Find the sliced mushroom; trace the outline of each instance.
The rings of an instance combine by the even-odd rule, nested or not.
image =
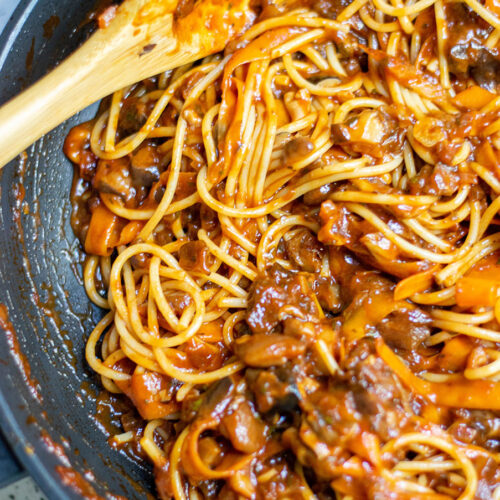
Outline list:
[[[290,163],[296,162],[310,153],[314,150],[314,145],[312,141],[305,137],[301,136],[296,136],[288,142],[286,144],[284,147],[284,154],[285,162]]]
[[[146,145],[133,154],[131,158],[131,173],[134,184],[146,187],[149,187],[160,178],[160,171],[159,167],[160,163],[160,157],[155,148],[150,145]]]
[[[118,158],[120,159],[108,160],[101,160],[98,162],[97,171],[93,181],[93,187],[101,192],[117,195],[128,201],[132,194],[132,181],[129,168],[129,162],[128,158]]]
[[[261,449],[265,444],[267,427],[263,421],[259,419],[247,401],[241,401],[236,407],[231,409],[230,413],[223,418],[221,428],[224,435],[228,438],[235,449],[244,453],[252,453]]]
[[[206,273],[210,272],[209,264],[208,260],[210,256],[208,249],[205,243],[201,241],[189,241],[182,246],[179,251],[179,264],[184,270]]]
[[[256,334],[251,336],[245,336],[240,338],[235,342],[234,349],[235,353],[245,364],[255,367],[268,367],[286,364],[287,360],[295,358],[305,352],[306,348],[306,344],[295,338],[289,336],[278,334]]]
[[[331,129],[333,142],[344,147],[348,146],[352,151],[364,154],[369,154],[375,157],[381,157],[383,152],[383,144],[389,136],[391,131],[387,117],[377,110],[364,110],[358,115],[348,119],[345,123],[337,123],[333,124]]]

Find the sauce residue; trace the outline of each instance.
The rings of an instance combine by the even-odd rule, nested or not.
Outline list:
[[[48,451],[53,454],[60,459],[63,464],[68,467],[70,466],[70,462],[63,447],[58,443],[54,441],[48,433],[44,429],[41,432],[41,438]]]
[[[75,493],[88,500],[104,500],[95,490],[89,481],[93,480],[93,476],[90,472],[86,472],[87,479],[82,476],[79,472],[70,467],[64,466],[56,466],[56,470],[63,484],[70,487]]]
[[[34,301],[37,306],[44,314],[52,319],[59,330],[63,327],[63,322],[57,312],[56,307],[56,296],[53,290],[52,286],[45,283],[41,283],[40,287],[43,291],[47,298],[43,301],[40,297],[40,295],[37,289],[34,289],[32,293],[32,297]]]
[[[13,326],[9,319],[7,307],[3,304],[0,304],[0,329],[4,331],[11,353],[21,373],[23,379],[27,385],[33,397],[34,397],[40,402],[42,402],[42,398],[39,392],[39,383],[31,377],[31,369],[28,361],[26,357],[22,352]]]
[[[26,194],[23,184],[19,183],[18,183],[14,185],[13,190],[14,195],[18,204],[23,202]]]
[[[49,39],[53,36],[55,30],[58,26],[60,23],[60,18],[56,15],[52,15],[43,25],[43,29],[44,33],[43,34],[44,38]]]
[[[57,466],[56,470],[62,482],[65,486],[69,486],[72,490],[86,500],[104,500],[104,498],[98,494],[90,483],[95,480],[95,477],[91,471],[85,471],[83,476],[77,471],[70,467],[61,466]],[[107,493],[105,497],[109,500],[127,500],[126,497],[109,493]]]
[[[35,47],[35,37],[33,37],[32,40],[30,49],[27,54],[26,59],[26,69],[28,73],[31,73],[33,66],[34,55]]]
[[[62,465],[57,465],[55,469],[64,485],[69,486],[72,490],[83,498],[89,500],[105,500],[95,490],[92,484],[96,480],[94,474],[89,470],[85,470],[82,474],[73,468],[69,459],[62,445],[53,440],[51,436],[45,430],[41,430],[41,439],[47,450],[54,455],[61,461]],[[128,500],[124,497],[108,493],[106,494],[107,500]],[[68,440],[61,436],[62,443],[69,449],[70,447]],[[78,449],[71,450],[75,456],[79,454]],[[37,422],[34,418],[32,422]]]

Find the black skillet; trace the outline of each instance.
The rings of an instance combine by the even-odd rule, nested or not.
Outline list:
[[[20,349],[31,369],[31,382],[26,382],[26,368],[12,348],[12,337],[0,315],[0,424],[14,452],[50,500],[88,498],[95,492],[101,497],[121,496],[127,499],[145,498],[152,485],[150,471],[137,465],[120,452],[108,447],[104,430],[95,419],[95,402],[91,394],[98,386],[84,359],[85,340],[102,313],[90,305],[81,283],[81,268],[76,264],[81,254],[70,226],[71,207],[68,198],[73,170],[61,151],[64,139],[71,126],[95,115],[95,106],[84,111],[47,135],[28,150],[25,165],[16,159],[0,171],[0,303],[6,306]],[[22,0],[0,41],[0,105],[42,76],[78,46],[88,35],[89,26],[81,26],[95,0]]]

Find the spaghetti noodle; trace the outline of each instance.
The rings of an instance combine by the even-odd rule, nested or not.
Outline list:
[[[488,0],[323,0],[256,6],[256,23],[219,53],[121,90],[103,103],[99,117],[70,131],[64,150],[77,167],[73,187],[73,226],[88,255],[84,271],[85,286],[92,302],[108,311],[87,340],[86,358],[109,392],[129,397],[146,426],[126,426],[112,441],[119,447],[136,440],[154,466],[158,494],[161,499],[249,498],[470,500],[500,497],[500,205],[500,8]]]

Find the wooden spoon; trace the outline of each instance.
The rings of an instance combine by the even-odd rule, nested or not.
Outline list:
[[[24,92],[0,108],[0,168],[43,135],[74,114],[96,101],[123,87],[224,49],[225,45],[243,31],[252,22],[254,15],[249,8],[249,0],[201,0],[196,3],[192,0],[178,5],[177,0],[125,0],[107,26],[93,34],[85,44],[44,78]]]

